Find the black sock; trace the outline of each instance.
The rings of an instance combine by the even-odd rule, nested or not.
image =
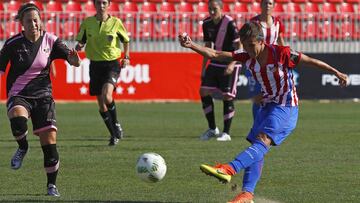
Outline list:
[[[26,138],[26,135],[25,137],[19,140],[16,140],[19,146],[19,149],[26,151],[28,150],[28,142]]]
[[[44,167],[46,171],[47,175],[47,186],[50,184],[56,185],[56,181],[58,172],[59,164],[59,156],[57,151],[56,144],[49,144],[51,145],[46,145],[42,146],[42,148],[44,156]]]
[[[112,119],[112,118],[109,111],[105,111],[107,112],[99,112],[101,116],[102,117],[105,124],[111,135],[115,135],[115,130],[114,125]]]
[[[109,104],[106,104],[107,108],[108,108],[108,112],[110,113],[112,120],[113,124],[116,125],[114,124],[118,123],[117,117],[116,106],[114,100]]]
[[[214,129],[216,128],[214,112],[214,105],[213,100],[211,96],[204,96],[206,97],[201,97],[202,105],[203,110],[205,115],[208,122],[208,125],[210,129]]]
[[[230,129],[233,116],[234,116],[235,111],[234,107],[234,103],[231,99],[231,101],[223,101],[223,108],[224,124],[224,128],[223,132],[229,134]]]

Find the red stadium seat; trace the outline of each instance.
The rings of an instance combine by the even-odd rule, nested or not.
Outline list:
[[[57,31],[57,28],[60,28],[60,26],[56,26],[59,24],[54,21],[56,20],[50,19],[46,21],[45,24],[45,31],[49,33],[55,34],[55,35],[59,36],[59,32],[61,31]]]
[[[11,0],[7,5],[7,12],[17,12],[21,5],[21,1],[19,1]]]
[[[346,3],[342,3],[339,8],[340,18],[342,20],[353,20],[349,18],[352,18],[354,13],[355,13],[355,10],[353,4]]]
[[[275,3],[278,4],[285,4],[290,3],[290,0],[275,0]]]
[[[166,2],[164,1],[161,5],[159,10],[161,15],[162,15],[162,18],[169,18],[169,17],[174,15],[175,13],[175,5],[172,3]]]
[[[350,40],[354,38],[356,37],[353,37],[357,35],[354,35],[355,31],[355,28],[354,23],[353,23],[350,21],[343,21],[341,24],[339,31],[339,36],[340,34],[339,38],[342,40]]]
[[[194,37],[193,28],[193,24],[191,23],[187,20],[182,20],[184,21],[180,21],[179,24],[179,28],[178,32],[184,32],[188,33],[188,35],[192,38]]]
[[[96,14],[96,9],[94,5],[92,0],[89,0],[84,4],[83,11],[84,12],[86,16],[92,16]],[[117,4],[115,3],[110,3],[113,4]]]
[[[323,4],[322,8],[322,12],[325,14],[332,14],[337,13],[337,9],[335,4],[326,2],[326,3]]]
[[[275,14],[284,13],[284,9],[283,4],[279,3],[275,3],[273,10],[273,12],[277,13]]]
[[[193,4],[199,4],[197,3],[202,2],[202,0],[186,0],[186,2]]]
[[[230,12],[230,8],[229,4],[223,4],[222,12],[225,13],[229,13]]]
[[[44,11],[43,3],[39,1],[28,1],[28,3],[32,3],[36,5],[40,10],[40,11]]]
[[[313,40],[317,38],[318,36],[318,25],[316,21],[310,19],[305,22],[302,23],[302,33],[300,35],[300,39],[311,40]]]
[[[160,23],[156,32],[156,38],[163,39],[174,39],[176,36],[176,31],[174,23],[172,21],[162,20]]]
[[[314,16],[315,17],[317,13],[319,13],[320,9],[319,11],[319,5],[315,3],[307,2],[305,5],[304,11],[306,14],[306,16],[304,16],[305,19],[314,20]]]
[[[202,20],[206,18],[209,14],[208,11],[208,7],[207,3],[203,2],[199,2],[197,5],[197,14],[198,19]]]
[[[237,0],[223,0],[224,4],[233,4],[237,2]]]
[[[353,4],[347,3],[343,2],[345,3],[341,3],[340,6],[339,10],[340,12],[341,13],[354,13],[355,11]]]
[[[178,5],[178,10],[177,10],[181,15],[182,18],[191,18],[191,14],[194,12],[193,5],[189,3],[185,2],[181,2],[179,6]]]
[[[243,3],[237,2],[236,2],[233,7],[233,10],[232,10],[235,16],[233,17],[238,18],[240,18],[244,16],[244,14],[248,13],[249,11],[247,6],[248,5]]]
[[[319,24],[318,31],[319,29],[319,34],[318,38],[321,40],[330,40],[335,38],[338,32],[336,28],[335,23],[328,20],[324,20],[323,22]]]
[[[64,16],[62,17],[67,19],[70,18],[78,18],[82,17],[80,15],[82,10],[81,5],[79,2],[74,1],[70,0],[67,4],[66,2],[65,8],[65,12],[66,11]]]
[[[116,17],[120,17],[120,13],[119,4],[117,3],[113,3],[111,2],[109,7],[108,10],[110,14],[116,16]]]
[[[292,0],[291,2],[299,4],[303,4],[307,2],[307,0]]]
[[[167,0],[167,2],[174,4],[178,4],[182,2],[182,0]]]
[[[17,21],[9,20],[11,21],[6,21],[4,27],[5,33],[5,37],[8,38],[8,37],[13,36],[17,34],[22,31],[22,27],[20,23]]]
[[[143,39],[151,39],[155,36],[154,23],[150,20],[143,20],[140,25],[139,35],[140,35],[139,37]]]
[[[318,4],[323,3],[326,1],[324,0],[309,0],[309,2],[315,3]]]
[[[123,21],[123,24],[126,29],[127,33],[130,38],[136,38],[137,36],[137,25],[136,21],[132,18],[128,18]]]
[[[302,25],[299,21],[295,20],[291,21],[285,21],[286,23],[284,24],[285,28],[284,38],[285,37],[287,39],[291,39],[291,38],[295,40],[300,39],[302,35]]]
[[[345,0],[346,3],[356,4],[360,4],[360,0]],[[340,4],[342,2],[341,0]],[[359,5],[358,6],[359,8]]]
[[[70,20],[69,21],[65,21],[63,25],[62,34],[60,34],[61,37],[65,39],[72,40],[76,37],[76,35],[78,32],[80,27],[80,23],[78,21],[74,21]]]
[[[261,12],[261,7],[260,3],[256,2],[254,2],[250,5],[251,7],[250,11],[254,14],[254,15],[262,13]]]
[[[126,15],[126,18],[131,18],[135,17],[136,13],[138,12],[138,8],[137,4],[132,2],[126,1],[123,5],[123,12],[121,12],[125,15],[124,18]]]
[[[19,1],[11,0],[7,5],[7,11],[9,14],[8,18],[9,16],[12,19],[14,19],[17,13],[17,12],[21,5],[21,2]]]
[[[161,3],[164,1],[162,0],[149,0],[146,2],[157,3],[155,4]]]
[[[141,5],[141,9],[142,13],[141,18],[148,18],[155,15],[156,13],[157,15],[157,8],[155,4],[150,2],[144,2],[142,6]]]
[[[286,11],[290,13],[301,13],[302,11],[300,4],[291,2],[292,3],[288,3],[286,6]]]
[[[328,3],[339,4],[343,2],[343,0],[327,0]],[[358,0],[353,0],[356,1]],[[345,2],[347,2],[346,0]],[[350,0],[350,1],[351,1],[352,0]]]
[[[49,1],[46,5],[46,15],[44,15],[48,18],[54,18],[58,15],[59,16],[62,11],[63,13],[63,10],[61,2],[58,1],[54,1],[53,0]]]

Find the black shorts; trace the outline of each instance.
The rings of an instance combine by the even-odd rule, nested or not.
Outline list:
[[[90,64],[90,85],[89,83],[90,91],[90,95],[93,96],[97,95],[101,95],[102,89],[104,85],[104,84],[108,83],[113,84],[116,89],[116,84],[119,76],[120,74],[120,66],[119,61],[115,60],[113,61],[91,61]]]
[[[28,112],[31,118],[33,126],[33,133],[37,135],[38,133],[51,129],[57,130],[56,123],[56,118],[55,103],[52,97],[47,97],[35,99],[26,98],[15,96],[14,97],[10,97],[7,102],[7,111],[9,112],[10,110],[16,106],[21,106],[25,108]]]
[[[205,75],[203,79],[202,78],[201,87],[202,89],[206,89],[217,92],[219,91],[223,94],[221,95],[226,95],[234,98],[236,95],[236,89],[237,91],[236,84],[237,84],[240,67],[236,64],[234,70],[231,75],[224,75],[225,69],[226,69],[226,65],[217,66],[210,64],[209,64],[205,72]]]

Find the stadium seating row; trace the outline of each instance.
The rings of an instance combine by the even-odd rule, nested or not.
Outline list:
[[[149,1],[141,2],[128,1],[120,4],[116,3],[111,3],[110,11],[115,12],[159,12],[207,12],[207,6],[206,2],[199,2],[195,4],[184,1],[177,3],[166,1],[159,3],[147,2]],[[357,8],[360,11],[359,0],[352,0],[352,3],[343,2],[338,0],[333,0],[324,2],[323,0],[314,0],[302,3],[291,2],[286,0],[278,0],[284,3],[275,4],[274,12],[281,12],[287,11],[298,12],[355,12]],[[72,1],[72,0],[64,2],[51,0],[47,2],[37,1],[30,1],[39,6],[41,10],[48,12],[60,12],[64,11],[71,12],[87,12],[94,13],[95,11],[92,0],[87,0],[86,2],[76,1]],[[246,1],[236,2],[231,3],[226,3],[224,6],[224,12],[246,12],[251,11],[256,13],[260,11],[260,4],[256,1],[244,2]],[[21,1],[12,0],[5,4],[0,4],[0,10],[7,12],[16,12],[22,3]]]
[[[324,18],[316,14],[313,18],[302,18],[298,16],[284,17],[282,21],[283,21],[285,29],[284,37],[288,40],[337,40],[360,40],[360,20],[336,20],[336,16],[329,16],[329,18]],[[123,22],[127,30],[129,35],[133,40],[137,39],[144,40],[175,40],[177,33],[185,31],[194,39],[201,40],[203,36],[202,29],[202,25],[203,21],[195,17],[184,18],[180,18],[177,16],[170,15],[166,18],[159,14],[155,17],[149,18],[143,18],[139,15],[132,17],[124,17]],[[54,33],[60,37],[67,40],[74,40],[74,38],[79,29],[80,21],[76,18],[66,20],[58,18],[45,20],[45,27],[48,32]],[[5,39],[19,32],[21,29],[19,22],[13,21],[3,21],[0,25],[0,39]],[[239,27],[252,16],[248,14],[244,14],[237,23]]]
[[[203,2],[192,4],[185,2],[177,4],[166,2],[159,4],[148,2],[142,3],[126,2],[120,5],[112,3],[111,12],[122,19],[124,24],[132,38],[149,39],[174,39],[179,31],[187,31],[194,39],[202,39],[202,21],[208,14],[207,4]],[[308,2],[303,5],[283,0],[284,4],[275,4],[282,6],[275,8],[276,14],[285,25],[285,38],[295,40],[311,39],[324,40],[355,40],[359,39],[360,28],[360,12],[356,12],[356,6],[359,10],[360,8],[357,4],[343,3],[339,4],[329,3],[320,4]],[[40,8],[44,10],[43,15],[47,31],[55,33],[59,36],[66,39],[72,40],[77,32],[81,21],[87,16],[94,14],[95,10],[91,0],[81,3],[78,1],[50,1],[48,2],[32,1],[38,4]],[[9,1],[7,4],[3,5],[5,12],[0,13],[0,39],[4,39],[16,33],[21,30],[19,23],[12,20],[18,8],[22,4],[18,1]],[[239,27],[253,16],[260,11],[259,2],[243,3],[237,2],[233,4],[225,4],[224,11],[234,17]]]

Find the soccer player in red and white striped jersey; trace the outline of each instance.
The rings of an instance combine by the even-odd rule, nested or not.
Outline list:
[[[283,25],[279,18],[273,16],[273,11],[275,4],[274,0],[261,0],[261,13],[250,20],[256,22],[260,24],[264,35],[264,41],[268,44],[272,44],[284,46],[283,34],[285,30]],[[252,77],[250,72],[246,71],[245,75],[246,75],[248,79],[248,83],[249,97],[251,97],[253,103],[252,108],[253,118],[255,119],[256,115],[259,110],[262,97],[260,84]]]
[[[292,51],[289,47],[274,45],[269,45],[264,42],[264,35],[259,24],[255,22],[250,22],[243,25],[239,32],[240,37],[244,50],[232,52],[220,51],[201,46],[191,41],[190,38],[179,35],[179,40],[182,46],[191,49],[205,57],[222,61],[239,61],[246,64],[247,69],[251,72],[254,78],[260,83],[262,91],[262,105],[254,121],[252,128],[248,134],[247,139],[250,143],[249,147],[237,155],[234,160],[226,164],[220,164],[213,166],[202,164],[199,168],[205,173],[215,177],[223,182],[230,182],[232,176],[244,169],[248,173],[244,174],[242,192],[230,202],[251,202],[253,199],[254,191],[257,183],[261,176],[265,156],[269,151],[271,146],[279,146],[291,133],[295,129],[298,117],[298,99],[293,79],[292,71],[298,65],[302,67],[312,67],[324,70],[333,73],[339,80],[340,86],[344,87],[347,83],[348,77],[333,67],[319,60],[310,57],[298,52]]]

